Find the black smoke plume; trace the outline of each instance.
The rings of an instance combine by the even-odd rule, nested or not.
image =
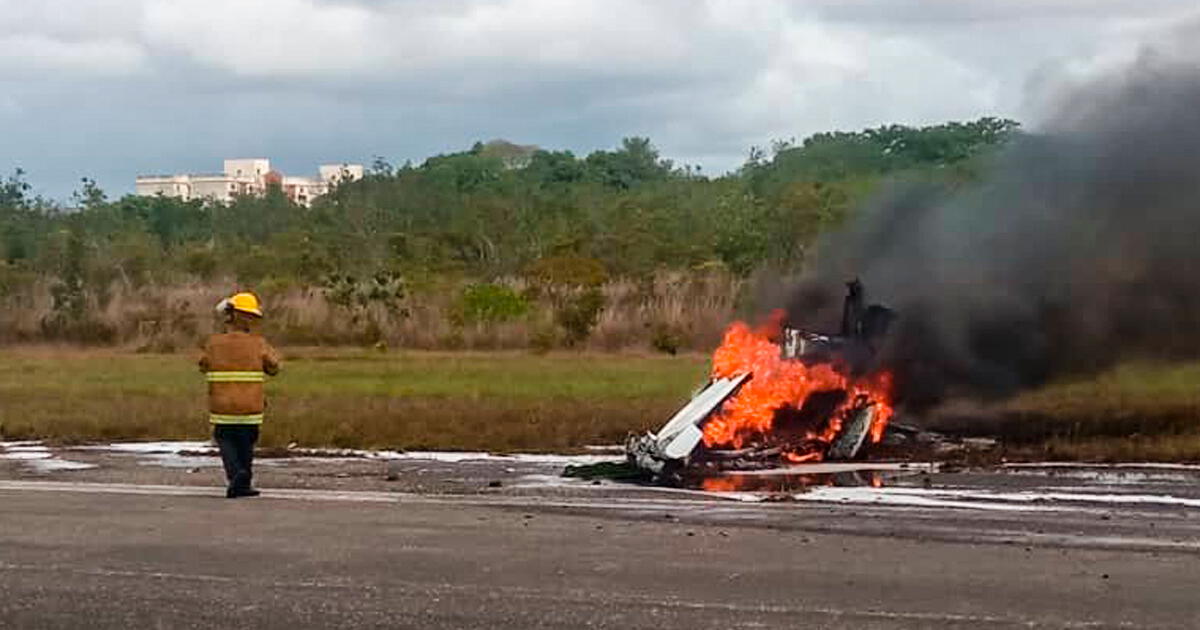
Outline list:
[[[1024,134],[1000,152],[979,183],[949,191],[946,186],[897,185],[820,244],[813,272],[792,297],[788,310],[793,325],[828,328],[840,310],[843,281],[861,277],[871,300],[886,304],[899,314],[879,356],[895,372],[900,400],[914,409],[935,403],[950,395],[1003,396],[1063,375],[1101,370],[1129,357],[1200,358],[1200,67],[1144,60],[1132,69],[1077,91],[1039,132]]]

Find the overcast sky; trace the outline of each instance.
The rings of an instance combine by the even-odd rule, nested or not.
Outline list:
[[[1192,0],[60,0],[0,0],[0,173],[22,166],[39,192],[65,199],[83,176],[95,177],[110,194],[130,192],[136,173],[218,172],[223,157],[270,157],[278,168],[293,175],[315,172],[318,162],[369,161],[377,155],[396,163],[467,147],[474,141],[502,138],[583,153],[614,146],[626,135],[650,136],[665,156],[717,173],[738,167],[750,147],[830,129],[853,129],[893,122],[918,124],[991,115],[1010,116],[1035,125],[1050,92],[1135,56],[1139,49],[1197,15]]]

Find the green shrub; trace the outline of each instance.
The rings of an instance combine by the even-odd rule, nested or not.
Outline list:
[[[510,321],[525,315],[530,311],[530,304],[523,296],[507,286],[491,283],[471,284],[465,288],[458,302],[455,315],[464,323],[496,323]]]
[[[37,273],[0,260],[0,299],[29,292],[35,284],[38,277]]]
[[[183,256],[183,266],[186,271],[191,274],[202,280],[207,281],[213,278],[217,270],[218,264],[217,256],[207,247],[200,246],[189,249]]]
[[[554,313],[555,321],[563,330],[563,344],[569,347],[573,347],[586,340],[599,319],[601,313],[605,306],[606,298],[599,288],[590,288],[565,297],[560,302]]]
[[[544,354],[549,352],[559,345],[560,341],[560,334],[557,328],[551,325],[539,325],[533,331],[530,338],[530,347],[535,354]]]
[[[605,283],[608,279],[608,274],[602,262],[593,258],[587,258],[576,255],[564,255],[539,259],[528,267],[527,274],[540,282],[548,285],[564,287],[597,287]]]
[[[404,303],[408,294],[406,284],[402,276],[388,272],[381,272],[364,279],[360,279],[350,275],[331,274],[325,278],[322,284],[323,295],[330,304],[343,308],[357,315],[372,305],[380,305],[392,316],[407,317],[409,313]]]
[[[659,323],[654,326],[651,337],[651,345],[656,350],[671,355],[676,355],[681,347],[685,342],[685,334],[679,327],[671,324]]]

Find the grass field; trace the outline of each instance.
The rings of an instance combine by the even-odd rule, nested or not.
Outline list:
[[[1006,420],[1002,430],[1013,442],[1027,444],[1039,457],[1096,461],[1200,461],[1200,363],[1167,364],[1142,362],[1125,364],[1099,376],[1056,383],[1036,391],[1029,392],[1004,405]]]
[[[299,445],[317,447],[549,451],[622,441],[628,433],[657,428],[706,377],[706,355],[664,356],[591,353],[576,354],[377,352],[346,350],[293,350],[287,352],[283,375],[268,384],[270,404],[263,440],[265,446]],[[161,355],[37,348],[0,351],[0,436],[9,439],[37,438],[63,442],[110,440],[202,438],[207,435],[204,383],[189,354]],[[1200,461],[1200,365],[1129,364],[1097,377],[1054,384],[989,409],[966,421],[979,423],[976,432],[1003,435],[1014,455],[1062,459]]]
[[[678,407],[705,377],[708,358],[698,355],[671,357],[601,354],[449,353],[377,353],[361,351],[295,351],[285,353],[284,374],[268,383],[269,409],[262,442],[267,446],[284,445],[419,449],[426,448],[502,451],[562,450],[590,444],[622,442],[628,432],[655,428]],[[8,439],[36,438],[65,442],[104,440],[201,438],[208,434],[204,381],[188,354],[154,355],[99,351],[29,349],[0,351],[0,435]]]

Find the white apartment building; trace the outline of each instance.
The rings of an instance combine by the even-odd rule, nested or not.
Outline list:
[[[268,159],[256,158],[252,159],[229,159],[224,161],[223,172],[214,174],[145,175],[136,177],[135,191],[138,196],[162,196],[179,198],[184,200],[205,199],[226,203],[241,195],[263,194],[269,185],[279,185],[284,194],[295,203],[307,206],[317,197],[328,193],[331,187],[341,182],[361,179],[364,174],[363,166],[356,164],[328,164],[319,166],[317,177],[287,176],[272,170]]]
[[[317,197],[328,193],[331,187],[341,182],[360,180],[364,175],[364,169],[362,165],[356,164],[328,164],[320,165],[317,178],[305,177],[283,176],[279,182],[285,195],[297,203],[307,206]]]

